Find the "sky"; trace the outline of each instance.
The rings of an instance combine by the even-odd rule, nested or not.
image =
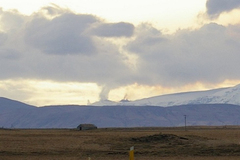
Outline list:
[[[133,100],[171,93],[202,90],[233,86],[240,83],[240,61],[240,0],[150,0],[146,1],[136,0],[124,0],[120,1],[112,0],[67,0],[48,0],[36,1],[24,0],[20,1],[9,0],[0,2],[0,96],[21,101],[30,104],[38,106],[68,104],[77,104],[84,105],[107,99],[117,101],[124,99]]]

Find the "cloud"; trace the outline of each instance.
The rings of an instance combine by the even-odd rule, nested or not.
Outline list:
[[[179,30],[176,34],[168,36],[163,36],[159,31],[158,35],[156,31],[153,27],[144,25],[140,27],[139,35],[136,39],[128,44],[127,47],[130,51],[139,55],[139,70],[143,76],[139,75],[138,83],[155,85],[160,84],[164,86],[179,86],[198,82],[209,83],[218,83],[223,81],[226,79],[239,79],[240,75],[237,71],[237,69],[240,65],[237,61],[240,57],[238,50],[240,49],[239,45],[240,41],[239,37],[232,36],[240,32],[235,27],[239,28],[239,26],[226,27],[213,23],[205,25],[199,29],[194,31],[184,30]]]
[[[21,53],[20,53],[17,51],[13,49],[7,49],[1,48],[0,51],[1,55],[0,53],[0,58],[6,61],[11,60],[19,60],[21,57]]]
[[[6,42],[7,38],[7,34],[4,33],[0,33],[0,46],[4,44]]]
[[[0,17],[1,25],[0,29],[4,30],[5,31],[10,31],[12,32],[18,30],[20,28],[21,28],[24,23],[26,17],[25,16],[20,14],[19,12],[15,10],[11,10],[11,11],[0,11]],[[1,7],[0,9],[1,10]]]
[[[207,10],[207,14],[212,18],[217,18],[220,14],[224,12],[228,12],[232,10],[240,7],[240,1],[238,0],[208,0],[206,4]]]
[[[23,16],[19,13],[14,13],[14,16],[23,18],[20,24],[8,23],[9,28],[16,28],[13,30],[8,30],[6,26],[4,30],[5,33],[0,35],[0,39],[2,39],[2,46],[0,46],[0,73],[1,71],[0,79],[24,78],[25,79],[50,79],[56,81],[67,81],[92,82],[101,85],[109,84],[107,86],[111,88],[123,83],[122,82],[121,74],[130,74],[129,68],[125,62],[127,58],[124,54],[120,53],[118,46],[114,44],[88,32],[91,27],[97,24],[106,24],[98,18],[92,15],[78,14],[66,12],[54,12],[53,17],[46,17],[41,11],[30,16]],[[119,30],[119,24],[110,27],[117,32],[116,35],[123,35],[121,29]],[[6,15],[9,11],[1,13]],[[123,25],[126,23],[120,23],[120,26]],[[99,30],[98,34],[102,34]]]
[[[97,21],[96,17],[89,15],[78,15],[70,13],[67,13],[62,15],[51,20],[41,17],[42,18],[37,18],[30,22],[26,28],[25,39],[27,43],[41,50],[42,52],[50,54],[56,54],[60,55],[69,54],[92,54],[97,51],[90,36],[84,35],[84,31],[89,27],[89,25]]]
[[[163,34],[160,29],[155,28],[150,24],[143,24],[135,26],[129,23],[122,22],[116,23],[107,23],[95,16],[83,14],[76,14],[62,9],[58,12],[56,8],[45,15],[42,10],[30,16],[24,16],[17,12],[2,11],[0,17],[5,16],[14,17],[19,20],[13,23],[6,18],[2,18],[0,23],[7,23],[0,35],[0,80],[7,79],[31,79],[50,80],[60,82],[88,82],[95,83],[102,87],[101,97],[106,99],[108,92],[115,88],[123,86],[135,84],[151,86],[182,86],[198,82],[205,83],[217,83],[222,82],[227,79],[233,80],[240,79],[240,72],[238,72],[240,55],[240,25],[234,25],[224,26],[214,23],[207,24],[196,30],[178,30],[175,34],[169,35]],[[124,46],[114,43],[119,40],[123,41]],[[129,63],[135,63],[135,69]]]
[[[71,13],[71,10],[70,10],[66,8],[62,8],[59,6],[53,3],[52,2],[50,6],[48,6],[42,7],[39,13],[38,14],[40,13],[47,16],[52,17],[60,16],[61,14],[70,13]]]
[[[131,37],[133,35],[134,27],[132,24],[128,23],[121,22],[119,23],[109,23],[101,24],[93,29],[92,32],[94,34],[101,37]]]

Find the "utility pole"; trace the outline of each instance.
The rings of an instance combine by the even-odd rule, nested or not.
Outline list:
[[[185,123],[185,132],[187,130],[186,127],[186,125],[187,115],[184,115]]]

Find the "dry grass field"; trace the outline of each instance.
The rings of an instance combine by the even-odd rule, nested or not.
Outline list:
[[[222,127],[217,128],[211,127],[191,127],[186,131],[182,128],[137,128],[101,129],[86,131],[80,131],[67,129],[51,130],[30,130],[8,129],[0,129],[0,159],[3,160],[89,160],[129,160],[128,153],[131,146],[135,146],[135,160],[209,160],[240,160],[240,128],[228,127],[224,128]]]

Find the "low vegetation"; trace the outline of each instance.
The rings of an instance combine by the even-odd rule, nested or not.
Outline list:
[[[50,160],[104,160],[108,159],[123,160],[127,160],[130,146],[134,146],[135,150],[135,160],[155,160],[159,159],[168,160],[188,160],[192,159],[197,160],[215,160],[225,160],[229,159],[236,160],[240,158],[240,128],[227,126],[229,127],[188,127],[187,131],[182,128],[111,128],[83,131],[66,129],[32,130],[6,129],[0,129],[0,159],[7,160],[16,160],[20,159],[29,160],[35,160],[39,159]]]

